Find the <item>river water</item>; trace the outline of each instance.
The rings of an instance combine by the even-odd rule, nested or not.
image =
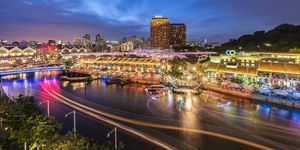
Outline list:
[[[33,78],[28,78],[24,77],[18,80],[4,80],[2,84],[4,90],[7,95],[16,96],[20,94],[27,95],[33,95],[41,101],[50,101],[50,114],[58,120],[64,122],[62,133],[72,130],[73,124],[71,117],[65,118],[64,114],[74,110],[58,101],[43,89],[43,85],[51,83],[53,87],[54,91],[77,102],[90,106],[96,109],[143,122],[147,122],[164,125],[170,127],[174,127],[196,129],[203,131],[209,131],[241,139],[273,148],[280,149],[298,149],[300,146],[300,111],[295,109],[273,105],[256,101],[208,91],[204,91],[201,95],[183,94],[168,94],[166,97],[155,99],[145,92],[145,85],[135,84],[122,86],[118,85],[106,85],[105,80],[97,80],[87,83],[71,83],[64,81],[60,81],[57,76],[58,72],[43,72],[35,73]],[[188,131],[154,128],[132,124],[127,122],[115,120],[128,126],[160,140],[179,149],[255,149],[251,146],[224,139]],[[113,141],[113,137],[107,138],[106,135],[113,127],[79,112],[77,118],[77,130],[82,134],[90,137],[100,142]],[[118,134],[119,140],[125,143],[125,149],[162,149],[152,144],[125,131],[120,130]],[[46,109],[45,103],[40,106]],[[179,100],[184,101],[183,105],[180,104]]]

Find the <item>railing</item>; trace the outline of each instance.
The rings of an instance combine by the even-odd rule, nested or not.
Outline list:
[[[32,68],[20,69],[10,70],[0,71],[0,76],[6,75],[19,74],[33,72],[46,71],[61,70],[62,68],[62,66],[58,66],[54,67],[42,67]]]

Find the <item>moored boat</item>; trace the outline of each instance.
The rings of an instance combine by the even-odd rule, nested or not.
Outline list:
[[[151,85],[149,86],[145,89],[145,90],[149,92],[153,91],[157,91],[165,88],[165,86],[163,85]]]

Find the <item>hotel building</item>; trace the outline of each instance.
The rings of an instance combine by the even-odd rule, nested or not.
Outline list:
[[[151,26],[150,28],[151,46],[153,48],[157,48],[168,49],[170,46],[170,20],[161,16],[155,16],[155,17],[151,19],[150,26]]]
[[[172,45],[174,47],[179,47],[185,45],[186,45],[186,28],[185,24],[181,23],[177,24],[170,24],[170,45]]]

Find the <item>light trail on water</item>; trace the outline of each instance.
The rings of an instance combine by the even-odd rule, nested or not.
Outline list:
[[[74,101],[54,91],[48,81],[49,89],[50,89],[49,94],[54,95],[52,96],[58,97],[63,100],[62,102],[69,104],[71,103],[70,107],[80,107],[95,113],[103,115],[103,116],[133,124],[141,126],[145,126],[149,127],[165,129],[173,130],[190,132],[195,133],[207,135],[232,141],[242,144],[260,149],[264,149],[268,150],[272,149],[272,148],[260,144],[245,140],[234,137],[227,135],[222,134],[204,130],[188,128],[183,128],[174,126],[164,125],[153,123],[145,122],[131,119],[119,116],[105,112],[94,109],[81,104]]]
[[[161,141],[143,133],[137,130],[131,128],[122,124],[116,122],[102,116],[100,116],[90,111],[85,110],[86,107],[79,107],[84,105],[81,105],[77,106],[65,101],[58,96],[51,93],[52,92],[58,94],[53,90],[52,90],[49,83],[48,84],[49,86],[51,91],[50,91],[43,86],[45,85],[40,84],[43,90],[53,97],[57,100],[65,104],[66,105],[71,107],[77,110],[98,120],[100,120],[113,126],[117,127],[135,135],[144,139],[152,143],[165,149],[172,150],[174,150],[177,149]]]

